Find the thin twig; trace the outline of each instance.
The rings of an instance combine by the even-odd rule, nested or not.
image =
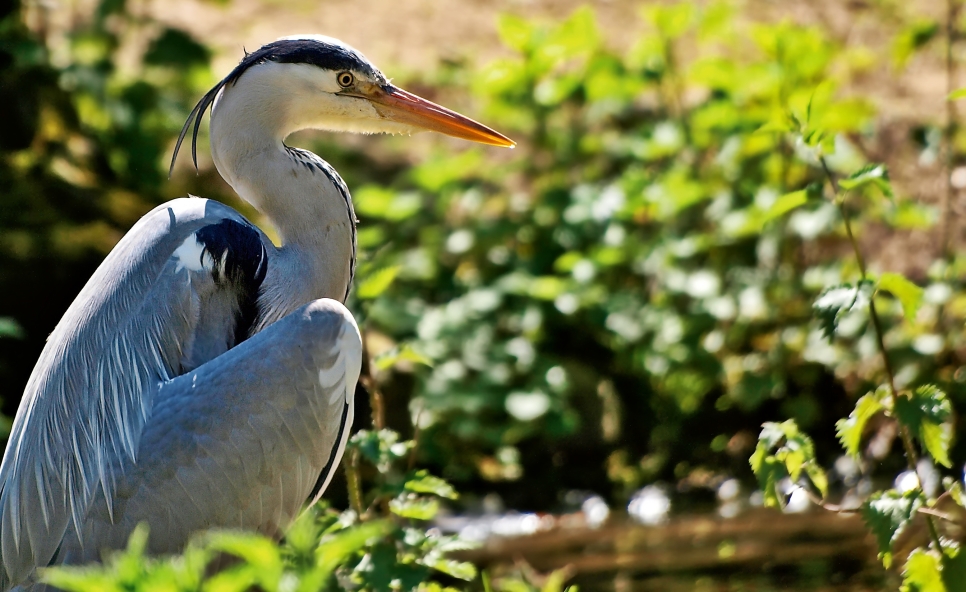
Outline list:
[[[412,440],[413,444],[408,457],[407,466],[407,470],[412,470],[415,466],[416,459],[421,433],[421,416],[424,408],[420,405],[416,413],[414,420],[414,431]]]
[[[346,465],[346,472],[348,492],[350,505],[357,515],[361,518],[363,514],[361,484],[359,465],[360,465],[360,454],[358,448],[351,448],[349,452],[349,461]]]
[[[959,9],[957,0],[947,0],[946,41],[945,63],[946,73],[946,119],[944,131],[944,171],[946,179],[945,191],[942,197],[941,204],[942,215],[940,224],[939,243],[940,257],[948,264],[952,256],[950,249],[950,232],[952,221],[951,209],[952,205],[952,197],[955,191],[952,181],[954,154],[953,144],[957,115],[955,101],[947,99],[956,88],[955,71],[955,62],[953,47],[956,40],[956,22]]]
[[[369,353],[367,333],[364,329],[361,333],[362,341],[362,365],[359,379],[363,386],[367,391],[369,395],[372,415],[372,419],[374,427],[377,431],[385,428],[385,409],[383,396],[377,382],[371,373],[372,365]]]
[[[867,271],[861,251],[852,231],[848,215],[845,206],[845,198],[847,194],[842,192],[823,155],[819,160],[836,196],[835,201],[843,221],[850,242],[854,252],[862,280],[867,280]],[[873,327],[884,370],[887,376],[889,391],[893,409],[895,409],[899,394],[895,385],[895,377],[884,341],[884,331],[875,306],[874,293],[869,300],[869,314]],[[898,429],[905,453],[909,469],[916,475],[921,485],[922,480],[918,472],[918,456],[908,427],[902,422],[897,420]],[[926,520],[931,537],[937,548],[942,552],[942,548],[934,522],[931,516],[926,515]]]

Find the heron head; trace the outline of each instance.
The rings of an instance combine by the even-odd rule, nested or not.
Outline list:
[[[511,148],[516,144],[505,136],[467,117],[396,87],[357,50],[333,38],[322,36],[299,36],[279,39],[247,54],[230,74],[204,96],[189,116],[178,142],[179,147],[194,119],[193,150],[201,119],[207,109],[226,111],[226,104],[249,125],[265,122],[281,135],[308,128],[359,133],[411,133],[428,130],[476,142]]]

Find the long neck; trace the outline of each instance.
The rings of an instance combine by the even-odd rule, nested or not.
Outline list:
[[[344,183],[332,167],[310,152],[286,147],[282,141],[292,130],[286,124],[287,116],[284,107],[266,111],[263,104],[249,94],[225,92],[211,113],[211,152],[217,170],[239,195],[266,216],[276,228],[282,240],[279,262],[299,285],[290,287],[301,300],[325,297],[344,300],[352,274],[355,260],[355,225],[350,197]]]

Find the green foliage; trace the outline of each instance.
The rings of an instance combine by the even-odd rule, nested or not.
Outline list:
[[[886,567],[891,566],[892,558],[893,544],[901,532],[911,521],[917,509],[923,505],[922,493],[917,490],[901,494],[893,490],[874,493],[862,506],[862,517],[875,536],[879,547],[879,555]]]
[[[877,283],[877,289],[884,290],[891,293],[898,299],[902,306],[904,317],[909,322],[915,322],[916,316],[922,304],[924,290],[910,281],[899,273],[887,272],[880,276]]]
[[[948,453],[952,438],[952,408],[946,394],[933,385],[924,385],[916,389],[909,396],[899,397],[895,400],[895,416],[903,425],[907,426],[936,461],[946,467],[952,466]]]
[[[909,557],[903,570],[903,579],[902,592],[947,592],[947,588],[943,583],[940,571],[940,554],[920,549],[916,549]]]
[[[196,536],[181,556],[154,558],[145,554],[149,533],[146,525],[140,525],[131,536],[126,550],[112,555],[104,565],[80,567],[56,567],[43,570],[42,580],[67,591],[86,592],[90,590],[119,591],[168,590],[182,592],[202,591],[239,592],[255,588],[269,592],[284,590],[311,592],[332,588],[333,574],[378,540],[382,540],[393,533],[394,526],[385,520],[351,525],[330,513],[313,509],[306,512],[291,528],[285,544],[281,545],[261,535],[227,531],[213,531]]]
[[[634,45],[623,53],[610,47],[587,7],[559,23],[540,23],[505,14],[497,25],[507,56],[478,69],[455,67],[423,82],[447,92],[446,83],[473,87],[473,113],[521,142],[512,153],[477,147],[439,148],[411,168],[401,155],[382,162],[354,151],[319,148],[348,179],[360,220],[358,281],[350,302],[380,354],[371,363],[394,413],[392,427],[408,434],[410,415],[419,416],[419,447],[390,428],[354,434],[347,451],[354,510],[338,516],[315,509],[292,528],[282,546],[257,538],[198,539],[183,559],[145,560],[132,538],[131,562],[145,579],[188,577],[219,543],[242,561],[218,577],[223,586],[270,586],[275,577],[360,589],[443,589],[435,573],[472,580],[475,568],[445,557],[464,542],[428,532],[424,525],[461,490],[487,491],[496,481],[518,481],[504,492],[512,502],[550,509],[564,486],[600,490],[617,501],[645,481],[734,472],[733,453],[711,442],[740,442],[774,413],[790,420],[765,424],[751,460],[768,505],[783,505],[786,479],[825,497],[831,446],[804,433],[844,415],[836,400],[865,393],[835,430],[845,452],[859,458],[877,415],[898,426],[905,453],[948,466],[963,464],[952,438],[953,407],[964,399],[961,352],[966,309],[960,257],[902,275],[891,260],[842,256],[889,231],[930,231],[943,214],[906,196],[910,182],[893,184],[883,163],[866,163],[868,146],[882,132],[872,101],[855,95],[864,73],[882,61],[818,28],[733,18],[734,5],[680,3],[643,8]],[[26,271],[51,265],[53,278],[78,273],[62,261],[95,263],[143,210],[184,188],[163,184],[165,152],[191,104],[211,82],[207,50],[182,32],[158,26],[134,73],[119,71],[115,57],[123,42],[144,24],[126,15],[123,2],[104,1],[90,24],[68,34],[68,62],[53,66],[45,46],[19,25],[1,29],[0,47],[16,67],[3,71],[1,89],[18,88],[18,118],[1,132],[0,178],[10,186],[0,217],[0,295],[44,302],[17,281]],[[862,509],[888,563],[896,535],[930,502],[920,490],[904,493],[878,492]],[[925,589],[963,569],[956,549],[934,543],[910,556],[905,569],[909,589]],[[940,31],[936,22],[907,22],[893,46],[896,65],[904,64]],[[0,301],[0,313],[14,316],[38,351],[48,328]],[[937,147],[925,114],[923,159]],[[130,572],[113,562],[98,583]],[[521,581],[507,580],[496,589],[535,589]],[[80,279],[49,291],[75,295]],[[547,590],[563,588],[564,572],[550,577]],[[217,197],[217,184],[191,191]]]
[[[867,308],[874,289],[874,283],[868,280],[862,280],[856,285],[842,284],[826,288],[814,303],[813,307],[818,318],[826,338],[833,339],[838,323],[845,314],[854,311],[861,311]]]
[[[771,422],[764,424],[756,449],[750,460],[751,468],[758,477],[764,496],[765,505],[771,507],[783,507],[785,495],[780,488],[781,482],[786,476],[794,483],[798,483],[804,474],[823,498],[827,494],[828,482],[825,472],[817,462],[813,442],[807,434],[801,432],[793,420],[788,420],[780,424]]]
[[[880,164],[869,164],[843,179],[839,180],[839,186],[843,189],[850,191],[862,189],[868,187],[873,187],[877,189],[885,196],[892,199],[894,195],[885,165]]]
[[[859,399],[848,418],[839,420],[836,424],[836,433],[845,451],[854,457],[860,457],[860,446],[865,427],[868,421],[886,407],[887,388],[880,388],[874,392],[868,393]]]

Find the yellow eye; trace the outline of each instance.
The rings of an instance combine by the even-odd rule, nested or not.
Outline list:
[[[350,72],[346,71],[338,74],[336,79],[341,87],[346,88],[352,85],[354,81],[354,75]]]

